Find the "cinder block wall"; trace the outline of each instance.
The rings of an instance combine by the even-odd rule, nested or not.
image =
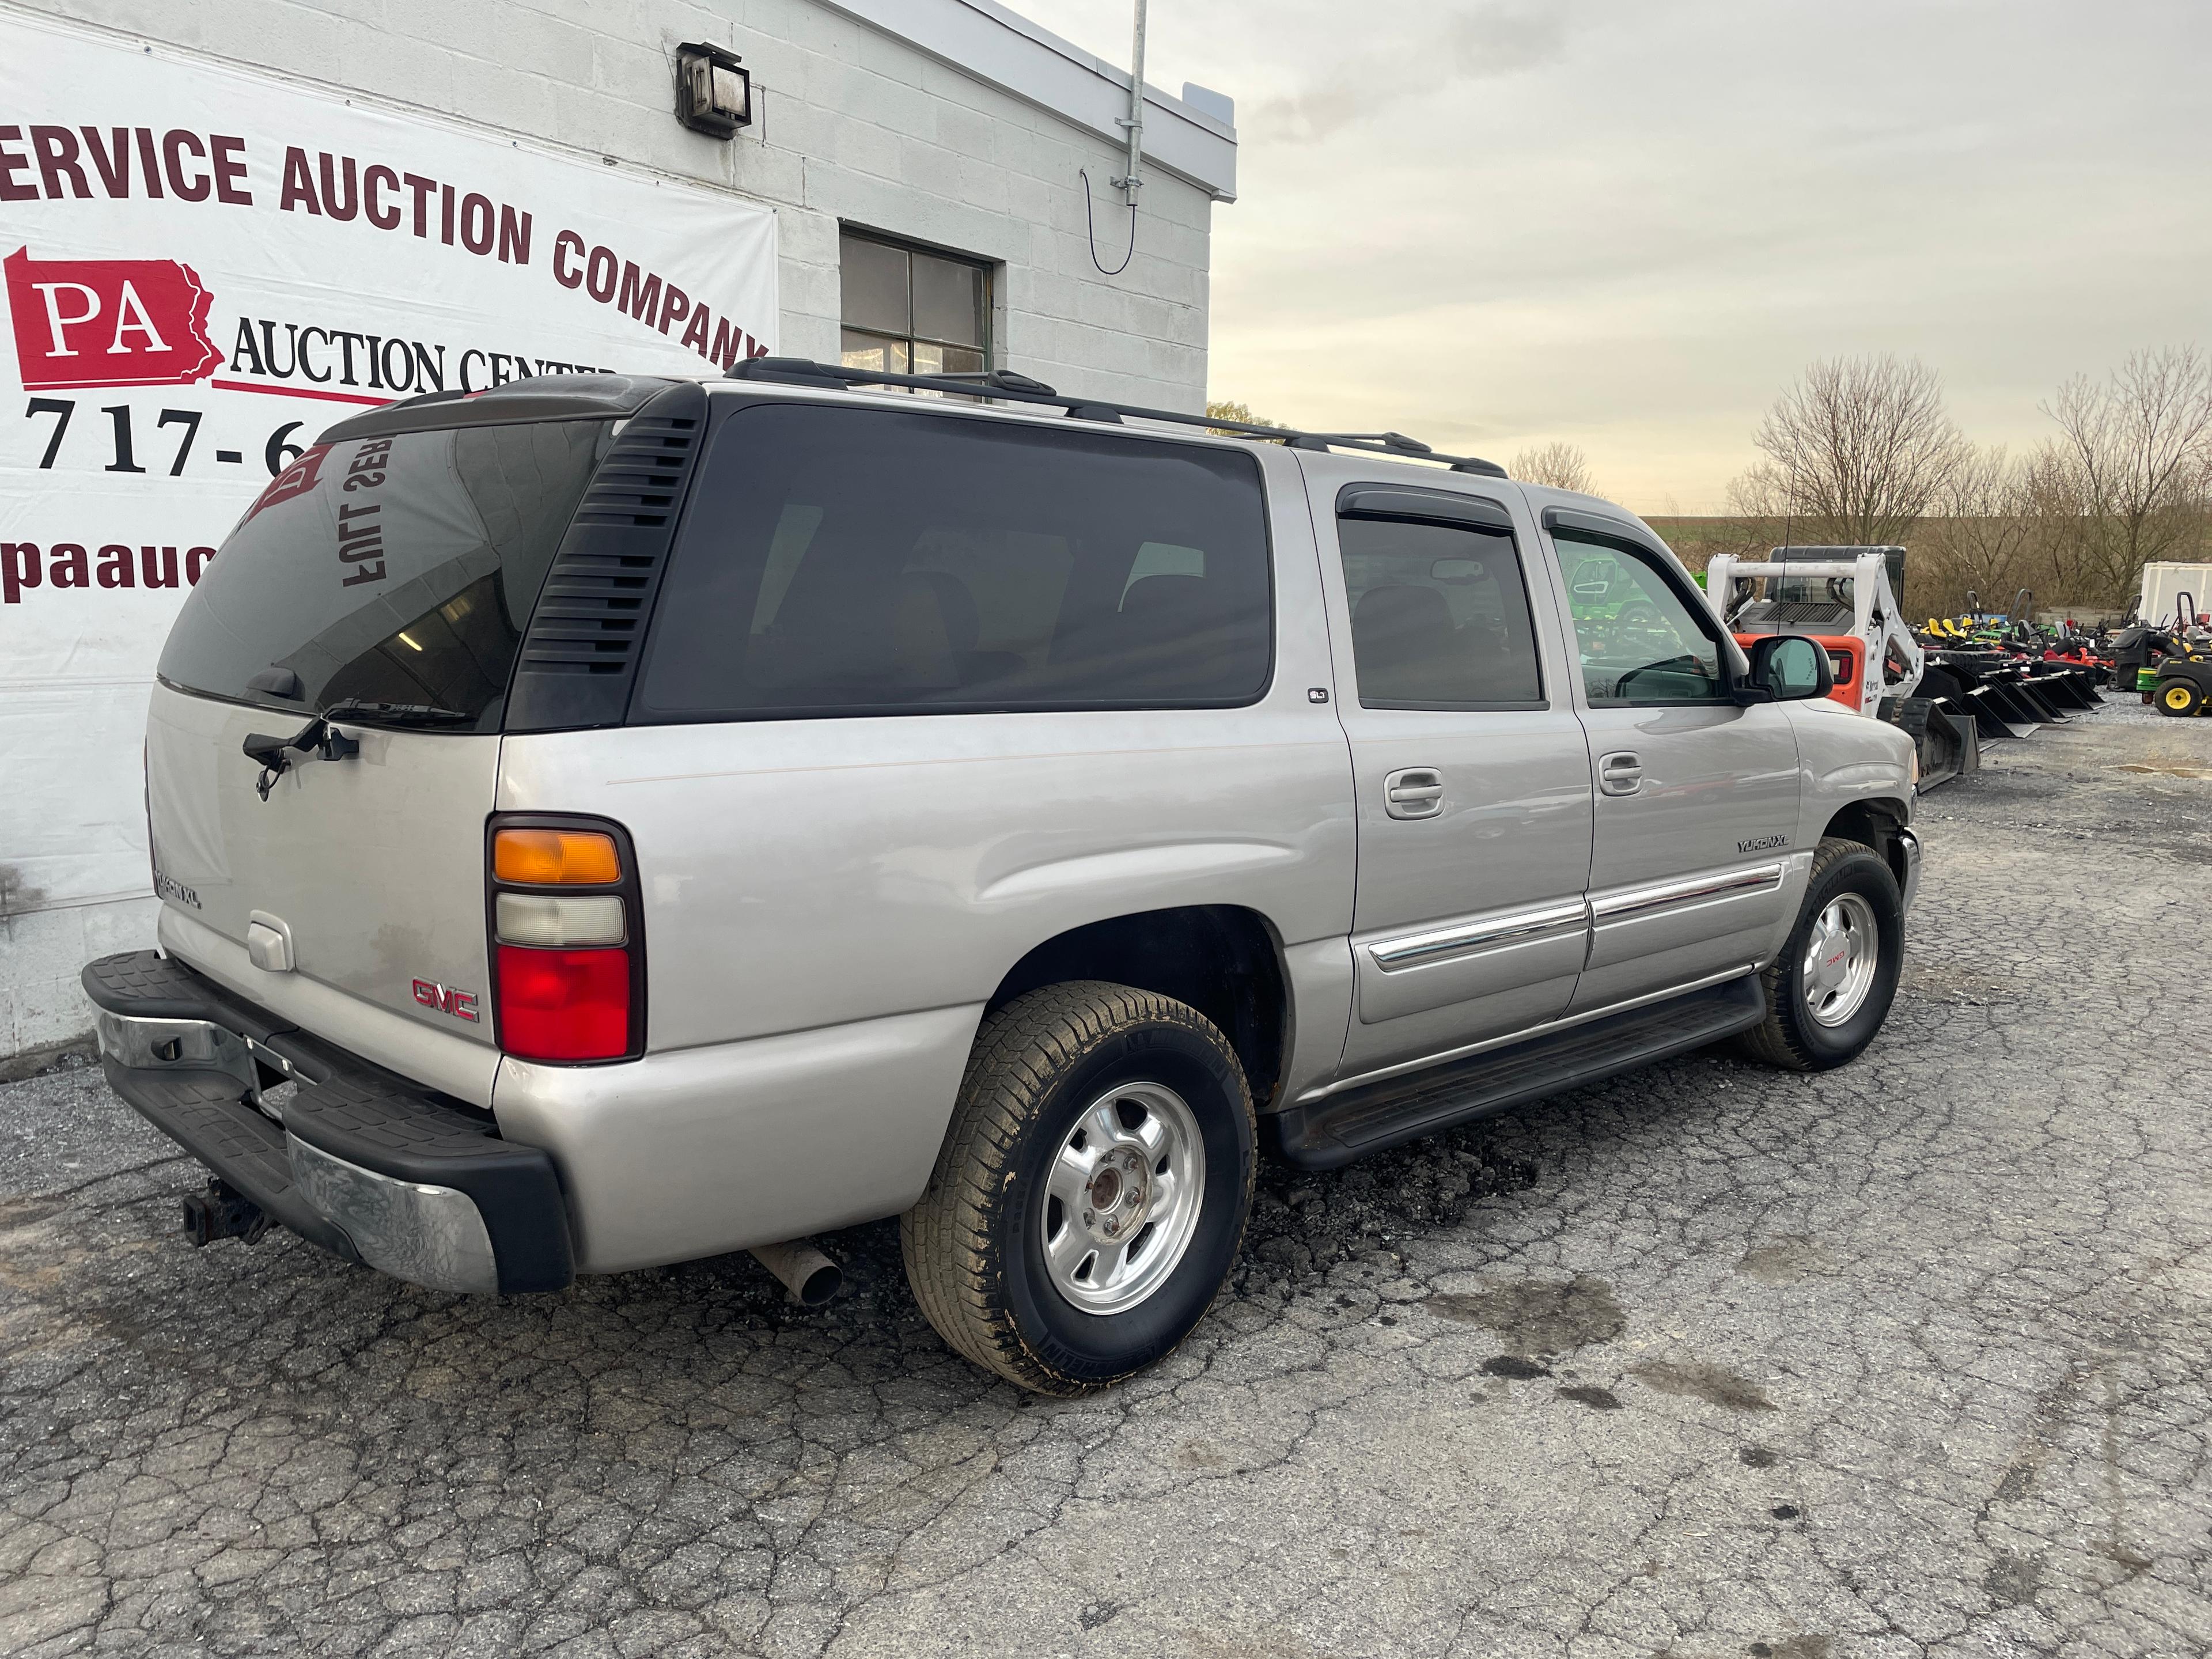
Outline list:
[[[998,337],[1005,364],[1085,394],[1195,410],[1205,399],[1210,198],[1205,191],[1149,167],[1134,259],[1110,280],[1093,265],[1079,167],[1090,169],[1102,260],[1116,265],[1127,242],[1128,215],[1105,180],[1124,168],[1110,141],[973,78],[814,0],[28,0],[24,6],[275,72],[478,123],[514,134],[735,191],[779,208],[784,353],[835,359],[838,347],[837,228],[842,221],[1003,263]],[[752,70],[760,112],[753,128],[726,143],[688,131],[672,115],[673,48],[699,39],[729,46]]]
[[[9,3],[340,90],[477,123],[508,134],[738,192],[778,208],[782,352],[835,361],[839,350],[838,230],[843,222],[1001,263],[994,331],[1000,362],[1085,395],[1196,411],[1206,387],[1210,195],[1150,167],[1134,256],[1125,272],[1109,279],[1093,264],[1079,167],[1091,173],[1100,259],[1114,267],[1127,243],[1127,212],[1105,180],[1122,171],[1123,155],[1109,139],[975,79],[817,0],[5,0]],[[57,907],[0,890],[0,1059],[83,1037],[92,1021],[76,974],[90,957],[151,945],[155,907],[150,897]],[[727,143],[688,131],[672,117],[672,51],[687,40],[711,40],[739,52],[754,75],[758,118]]]

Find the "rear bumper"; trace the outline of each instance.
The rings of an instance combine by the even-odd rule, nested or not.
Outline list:
[[[278,1222],[335,1254],[436,1290],[510,1293],[561,1289],[575,1276],[570,1223],[556,1170],[545,1151],[501,1139],[489,1119],[459,1109],[359,1058],[295,1028],[226,991],[176,959],[143,951],[100,959],[84,969],[82,981],[95,1007],[104,1072],[118,1093],[158,1128]],[[299,1085],[279,1123],[261,1107],[262,1091],[286,1079]]]

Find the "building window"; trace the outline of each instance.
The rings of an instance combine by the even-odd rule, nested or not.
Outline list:
[[[984,371],[991,366],[992,268],[988,264],[848,232],[841,239],[842,333],[842,361],[847,368],[924,374]]]

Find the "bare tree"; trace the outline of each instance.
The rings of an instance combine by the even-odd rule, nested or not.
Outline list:
[[[1970,592],[1993,606],[2008,605],[2020,587],[2039,586],[2047,550],[2036,470],[2010,456],[2005,447],[1981,448],[1967,446],[1938,495],[1921,530],[1914,559],[1908,568],[1906,605],[1913,615],[1954,612],[1962,608]]]
[[[2136,352],[2100,383],[2077,374],[2040,407],[2060,427],[2060,436],[2040,459],[2045,492],[2067,527],[2053,552],[2079,591],[2065,597],[2117,605],[2133,594],[2143,563],[2195,553],[2206,538],[2208,499],[2212,499],[2212,365],[2192,346]]]
[[[1540,447],[1525,447],[1515,455],[1508,469],[1510,477],[1521,481],[1587,494],[1596,494],[1586,455],[1578,447],[1563,441],[1554,441]]]
[[[1819,362],[1773,405],[1753,439],[1772,469],[1753,482],[1812,538],[1867,546],[1897,544],[1926,512],[1959,464],[1965,442],[1944,410],[1938,376],[1924,364],[1887,356]]]
[[[1789,544],[1799,526],[1799,516],[1794,512],[1790,483],[1780,468],[1769,462],[1756,463],[1730,482],[1726,496],[1729,515],[1741,525],[1741,537],[1747,550],[1761,556],[1772,548]]]

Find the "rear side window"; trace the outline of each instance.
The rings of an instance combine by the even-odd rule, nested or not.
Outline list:
[[[775,405],[738,410],[722,424],[657,610],[634,719],[649,722],[854,714],[1233,705],[1257,699],[1271,669],[1270,585],[1264,499],[1256,461],[1232,451],[896,411]]]
[[[1543,696],[1529,605],[1519,562],[1511,538],[1425,521],[1342,518],[1338,533],[1352,625],[1354,665],[1361,703],[1370,708],[1460,709],[1541,707]]]
[[[183,690],[287,710],[310,711],[344,699],[434,706],[465,714],[478,730],[495,730],[517,648],[555,553],[613,428],[608,421],[506,424],[354,441],[310,449],[270,485],[234,531],[180,612],[159,660],[160,678]]]

